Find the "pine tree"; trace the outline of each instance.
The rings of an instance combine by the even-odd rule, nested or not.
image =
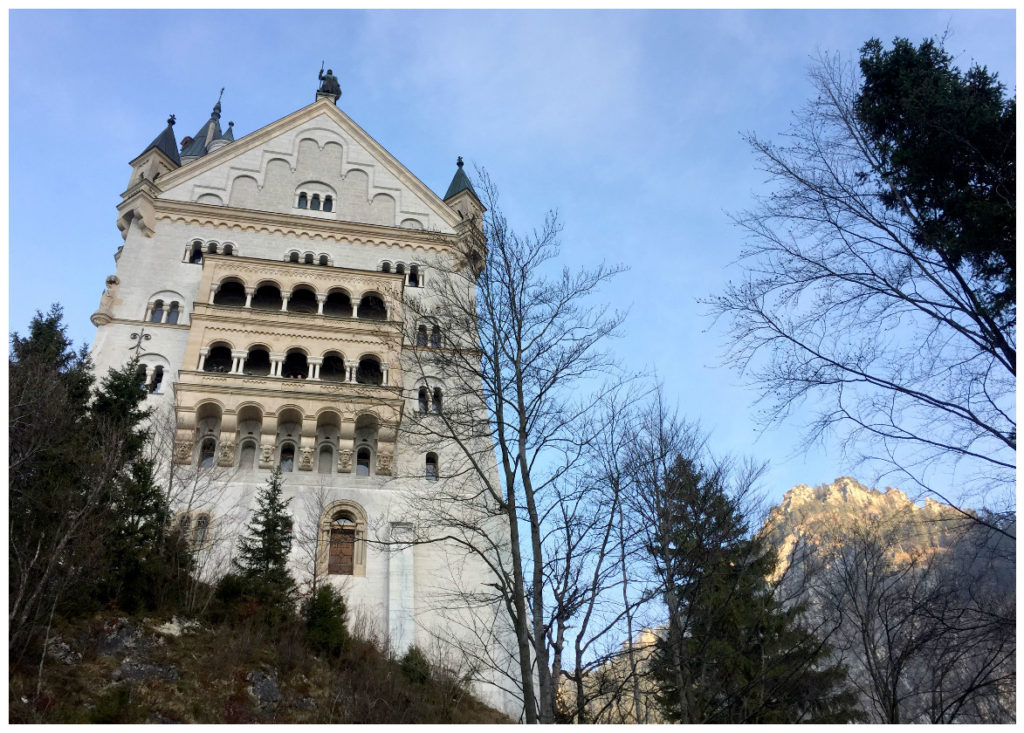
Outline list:
[[[843,688],[845,669],[828,663],[829,647],[801,626],[801,607],[782,607],[767,580],[775,568],[775,552],[757,537],[751,537],[738,501],[727,493],[721,472],[707,472],[695,463],[679,457],[665,478],[662,523],[657,542],[649,546],[664,581],[670,616],[667,630],[658,643],[651,668],[659,684],[658,702],[669,720],[687,723],[741,723],[846,722],[857,719],[852,694]]]
[[[247,527],[246,534],[239,539],[238,555],[233,562],[249,592],[272,609],[291,615],[295,589],[295,584],[287,568],[287,562],[291,549],[293,537],[293,520],[286,510],[291,499],[283,500],[282,495],[283,480],[278,467],[268,479],[266,484],[256,496],[257,507]]]

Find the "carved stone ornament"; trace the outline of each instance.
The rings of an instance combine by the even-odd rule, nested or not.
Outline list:
[[[350,473],[352,469],[352,451],[348,450],[339,450],[338,471],[340,473]]]
[[[377,461],[377,466],[376,473],[379,475],[383,475],[390,476],[392,472],[392,456],[384,454],[378,454]]]
[[[194,442],[190,440],[181,440],[175,441],[174,448],[174,459],[176,464],[190,464],[192,461]]]
[[[272,468],[273,464],[274,447],[270,445],[262,445],[261,448],[260,463],[260,468]]]
[[[235,442],[222,441],[220,445],[218,465],[225,467],[230,467],[234,465],[235,459]]]
[[[299,469],[302,470],[311,471],[313,467],[313,448],[300,448],[300,456]]]

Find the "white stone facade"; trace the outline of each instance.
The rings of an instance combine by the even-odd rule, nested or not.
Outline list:
[[[292,568],[300,584],[308,584],[314,561],[320,574],[343,591],[353,622],[387,640],[398,654],[412,644],[456,661],[458,645],[446,647],[439,639],[461,637],[460,643],[475,643],[461,629],[472,627],[504,635],[507,621],[501,608],[472,612],[451,607],[450,598],[457,585],[474,591],[490,582],[485,564],[442,543],[405,546],[381,544],[414,536],[403,500],[435,478],[452,446],[436,445],[432,478],[427,455],[402,440],[401,421],[417,410],[418,375],[402,373],[403,351],[415,347],[416,324],[403,306],[410,292],[428,298],[424,284],[444,271],[430,263],[453,263],[460,238],[479,236],[472,197],[462,195],[443,202],[326,98],[179,167],[152,146],[138,158],[117,215],[124,242],[92,322],[98,327],[91,351],[98,375],[125,363],[137,347],[154,411],[167,419],[158,431],[178,514],[202,525],[203,570],[212,577],[226,569],[240,528],[248,521],[255,494],[276,464],[292,468],[283,475],[298,535],[320,535],[313,550],[296,542]],[[518,718],[520,703],[495,673],[485,672],[478,692],[493,705]]]

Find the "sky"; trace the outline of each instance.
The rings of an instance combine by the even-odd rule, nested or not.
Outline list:
[[[60,302],[73,340],[87,344],[96,333],[88,318],[96,308],[121,238],[114,219],[134,159],[176,114],[178,140],[199,130],[224,86],[222,123],[234,121],[236,139],[313,102],[321,61],[334,70],[343,91],[339,106],[434,191],[442,195],[455,171],[455,156],[486,169],[501,191],[502,208],[516,229],[533,229],[554,208],[564,224],[562,260],[569,267],[590,267],[602,261],[630,268],[602,290],[603,299],[631,313],[613,348],[628,369],[657,375],[684,417],[704,424],[714,450],[769,460],[765,491],[773,503],[795,484],[817,485],[850,474],[871,485],[870,474],[829,443],[802,448],[800,417],[764,431],[756,418],[755,392],[723,359],[724,335],[698,302],[742,275],[735,262],[744,238],[729,216],[751,207],[767,186],[743,135],[777,138],[813,92],[807,71],[819,53],[835,53],[853,62],[866,39],[946,37],[945,46],[962,68],[981,62],[1015,93],[1015,14],[1013,10],[443,11],[320,11],[11,11],[9,17],[9,330],[23,332],[34,312]]]

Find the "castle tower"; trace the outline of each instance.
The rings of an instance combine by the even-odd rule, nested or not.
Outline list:
[[[124,240],[93,322],[97,327],[92,354],[98,374],[139,354],[139,374],[157,418],[156,439],[166,458],[165,475],[177,520],[188,533],[210,579],[227,569],[239,532],[249,518],[255,493],[275,466],[282,469],[298,536],[308,534],[313,545],[293,547],[292,567],[301,586],[314,574],[342,590],[352,617],[383,638],[399,653],[414,643],[427,650],[459,626],[438,602],[450,580],[477,587],[491,582],[483,563],[466,562],[452,579],[444,543],[387,548],[374,540],[407,537],[412,518],[403,515],[401,498],[412,488],[444,481],[444,445],[426,452],[402,439],[402,422],[419,410],[416,375],[403,372],[403,353],[415,348],[444,348],[440,338],[416,344],[418,324],[407,305],[411,297],[428,297],[425,284],[449,267],[485,256],[481,219],[484,209],[459,163],[443,201],[344,113],[336,104],[340,92],[335,79],[310,105],[235,140],[232,125],[221,131],[221,99],[194,137],[184,139],[179,153],[173,131],[174,119],[132,163],[132,173],[118,209],[117,224]],[[478,690],[490,704],[518,716],[517,701],[500,691],[497,675]],[[500,627],[503,616],[468,619],[466,626]]]

